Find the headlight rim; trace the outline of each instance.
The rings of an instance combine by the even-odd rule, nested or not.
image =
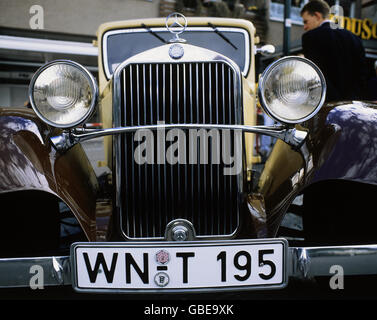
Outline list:
[[[46,123],[51,126],[56,128],[65,129],[70,129],[78,126],[83,123],[92,115],[95,108],[98,102],[99,93],[99,89],[96,81],[94,77],[85,67],[78,63],[74,61],[65,59],[59,59],[47,63],[40,67],[34,74],[30,82],[28,92],[28,97],[32,108],[39,118]],[[90,86],[92,90],[93,95],[91,103],[85,116],[78,120],[69,124],[59,124],[49,120],[39,111],[34,101],[34,86],[36,81],[42,72],[52,66],[59,64],[63,64],[70,65],[77,68],[83,73],[88,80]]]
[[[259,79],[258,88],[258,95],[259,101],[264,111],[272,118],[280,123],[287,125],[292,125],[299,124],[308,120],[315,116],[319,111],[325,102],[327,87],[325,78],[322,72],[318,66],[312,61],[306,58],[298,56],[287,56],[279,59],[271,63],[263,72]],[[284,119],[280,117],[271,111],[267,106],[264,100],[263,93],[267,76],[269,75],[276,66],[286,61],[287,60],[296,60],[301,61],[310,65],[316,71],[319,76],[320,80],[322,84],[321,97],[319,102],[315,109],[311,113],[305,117],[295,120],[290,120]]]

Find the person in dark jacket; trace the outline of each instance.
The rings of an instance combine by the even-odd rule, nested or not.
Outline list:
[[[368,81],[368,100],[377,102],[377,59],[374,63],[374,71]]]
[[[358,37],[347,30],[341,28],[328,20],[330,9],[328,4],[321,0],[311,0],[301,9],[301,15],[303,19],[305,32],[302,37],[303,54],[307,58],[313,61],[321,70],[325,77],[327,85],[326,101],[352,100],[365,98],[367,77],[365,55],[365,51],[361,41]]]

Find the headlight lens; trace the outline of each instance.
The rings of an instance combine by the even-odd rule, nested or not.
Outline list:
[[[280,122],[289,124],[302,122],[308,120],[316,114],[324,103],[326,88],[325,80],[320,70],[314,63],[307,59],[299,57],[286,57],[273,62],[263,73],[259,82],[259,95],[260,101],[265,111],[276,120]]]
[[[93,77],[85,68],[78,64],[71,61],[59,60],[50,63],[44,66],[36,72],[31,82],[29,90],[29,96],[33,109],[42,120],[55,127],[64,128],[69,128],[79,125],[89,117],[93,110],[97,101],[98,93],[98,87]]]

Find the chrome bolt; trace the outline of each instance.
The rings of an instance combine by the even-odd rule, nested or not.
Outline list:
[[[185,226],[179,225],[172,229],[172,239],[175,241],[184,241],[187,239],[188,235],[188,230]]]

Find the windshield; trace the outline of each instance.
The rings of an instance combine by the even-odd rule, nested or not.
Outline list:
[[[149,31],[145,28],[141,29],[130,29],[109,31],[104,34],[103,45],[104,68],[107,78],[110,78],[118,65],[127,59],[141,52],[163,45],[163,39],[167,43],[173,38],[172,34],[164,28],[150,28]],[[189,27],[179,36],[186,40],[188,44],[194,45],[215,51],[231,59],[237,64],[244,75],[248,72],[250,61],[250,39],[246,30],[239,28],[234,28],[216,27],[220,34],[216,33],[211,27]],[[227,42],[224,37],[229,41]]]

